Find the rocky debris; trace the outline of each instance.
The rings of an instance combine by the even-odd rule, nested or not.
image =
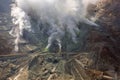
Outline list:
[[[120,48],[119,41],[120,40],[119,33],[120,31],[119,24],[120,26],[119,22],[120,22],[118,17],[120,17],[120,10],[118,10],[120,7],[119,2],[120,2],[119,0],[113,1],[115,0],[100,0],[96,7],[95,6],[94,10],[96,14],[95,13],[96,22],[99,23],[102,29],[102,31],[97,31],[93,29],[89,35],[88,42],[87,51],[88,50],[92,52],[92,54],[90,54],[91,58],[95,61],[94,62],[91,67],[92,69],[96,69],[96,70],[104,72],[103,74],[107,74],[106,73],[110,75],[116,79],[114,80],[119,80],[120,74],[120,64],[119,66],[120,62],[119,63],[120,59],[120,51],[119,46]],[[112,79],[108,79],[106,80],[110,80]]]
[[[120,51],[119,47],[120,49],[119,39],[120,41],[119,32],[119,13],[120,15],[119,8],[119,0],[114,1],[112,0],[100,0],[100,1],[97,6],[93,5],[91,9],[94,9],[93,12],[95,11],[95,13],[90,12],[92,13],[89,15],[93,15],[96,14],[96,22],[99,23],[102,28],[102,30],[100,31],[93,29],[89,32],[88,38],[85,42],[85,44],[83,44],[82,49],[84,48],[84,53],[82,52],[69,53],[69,52],[60,54],[59,56],[57,53],[44,53],[40,52],[39,48],[34,47],[34,50],[32,45],[25,47],[30,50],[32,50],[29,52],[34,54],[22,54],[12,55],[0,56],[0,80],[27,80],[119,80],[120,78],[120,57],[119,53]],[[6,46],[5,48],[0,51],[1,52],[3,52],[0,54],[6,54],[11,51],[9,51],[9,45],[8,45],[6,40],[7,40],[9,36],[7,31],[9,27],[3,27],[3,26],[8,23],[2,24],[7,21],[2,21],[2,23],[0,19],[0,30],[3,37],[1,37],[0,47]],[[67,48],[74,46],[72,45]],[[2,18],[3,20],[3,15]]]
[[[23,80],[21,79],[26,80],[61,80],[60,78],[62,77],[63,79],[64,77],[66,78],[62,80],[71,80],[70,79],[72,80],[72,76],[68,74],[65,75],[64,70],[64,68],[65,60],[60,57],[55,56],[55,53],[45,53],[43,54],[32,54],[20,55],[2,56],[0,57],[1,61],[0,63],[1,67],[0,65],[0,70],[3,70],[1,71],[0,72],[0,80],[8,80],[6,79],[11,80]],[[3,61],[2,59],[3,57]]]
[[[101,70],[94,68],[93,68],[90,66],[94,64],[94,60],[90,57],[89,53],[71,53],[63,57],[61,54],[61,56],[56,54],[57,53],[36,53],[32,54],[20,55],[4,56],[0,57],[1,61],[0,62],[0,80],[20,80],[94,80],[98,79],[103,80],[114,80],[116,77],[114,76],[118,75],[115,71],[111,71],[114,69],[110,68],[112,65],[105,63],[103,64],[102,62],[101,64],[105,65],[109,65],[106,67],[110,70]],[[117,79],[118,80],[119,78],[118,76]],[[97,63],[96,66],[98,66]],[[2,59],[3,57],[3,61]],[[101,67],[100,65],[99,67]]]
[[[11,55],[7,56],[8,55],[4,56],[0,56],[0,71],[1,69],[0,74],[0,80],[7,80],[7,78],[8,78],[14,74],[17,73],[20,67],[25,65],[27,60],[28,60],[30,59],[26,59],[25,54],[24,56],[20,55]]]

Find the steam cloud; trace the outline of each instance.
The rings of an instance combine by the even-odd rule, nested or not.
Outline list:
[[[31,28],[29,16],[31,17],[35,17],[38,21],[38,24],[42,24],[45,25],[46,23],[49,24],[48,29],[49,29],[48,31],[49,35],[47,49],[51,46],[52,42],[55,40],[57,41],[60,48],[61,50],[61,40],[65,33],[66,29],[67,31],[71,36],[72,41],[75,43],[77,43],[76,37],[76,33],[80,31],[79,30],[77,26],[77,23],[82,22],[90,25],[97,26],[99,26],[93,22],[89,20],[85,17],[87,13],[87,7],[89,3],[91,3],[95,4],[98,0],[16,0],[17,7],[13,7],[12,11],[13,20],[14,18],[16,19],[12,21],[14,22],[13,23],[18,26],[13,28],[16,28],[11,30],[15,32],[12,34],[16,34],[16,36],[15,45],[17,49],[14,50],[19,51],[18,46],[20,40],[20,36],[22,36],[23,30],[24,29],[28,30],[30,33],[32,28]],[[16,13],[14,13],[15,11]],[[16,15],[17,14],[17,17]],[[18,31],[15,31],[16,30]]]

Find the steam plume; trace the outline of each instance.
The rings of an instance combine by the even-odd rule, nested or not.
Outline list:
[[[18,21],[18,24],[20,24],[22,20],[22,23],[28,23],[26,26],[26,24],[22,25],[24,24],[18,26],[19,30],[19,31],[15,33],[18,33],[18,36],[16,37],[16,41],[15,41],[17,45],[17,47],[19,42],[17,42],[21,39],[18,37],[22,36],[23,30],[26,29],[26,30],[31,28],[30,21],[30,19],[28,19],[28,15],[30,15],[32,17],[36,17],[36,20],[38,20],[38,24],[42,24],[45,25],[46,23],[49,24],[48,29],[49,35],[48,40],[48,44],[46,48],[48,49],[54,40],[56,40],[57,41],[59,46],[61,47],[61,40],[65,33],[66,29],[67,31],[71,36],[72,41],[75,43],[77,43],[76,37],[76,33],[80,31],[79,30],[77,26],[77,23],[82,22],[90,25],[97,26],[99,26],[93,22],[89,20],[85,17],[87,12],[87,7],[89,3],[96,3],[97,0],[65,0],[16,0],[16,2],[17,6],[22,10],[20,11],[19,9],[19,13],[20,15],[24,13],[24,19],[21,19],[21,21]],[[26,28],[28,25],[29,24],[29,28]],[[15,17],[17,17],[16,15]],[[15,22],[14,24],[16,24]]]

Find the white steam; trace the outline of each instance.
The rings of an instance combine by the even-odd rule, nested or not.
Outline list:
[[[15,5],[16,4],[12,4],[11,12],[12,20],[12,21],[14,25],[10,32],[9,32],[14,38],[15,36],[15,42],[14,40],[15,46],[15,50],[16,52],[19,51],[19,44],[21,40],[21,38],[23,35],[23,30],[25,29],[29,31],[31,31],[31,27],[30,20],[29,18],[23,10]]]
[[[28,18],[28,13],[31,17],[35,16],[38,21],[39,19],[38,23],[47,24],[45,23],[49,24],[48,28],[50,33],[49,36],[48,40],[48,44],[46,48],[49,48],[52,43],[54,40],[58,41],[58,44],[60,48],[61,46],[61,39],[64,35],[65,34],[65,30],[67,30],[71,36],[72,41],[75,43],[77,43],[76,37],[76,33],[80,31],[79,30],[77,26],[77,23],[82,22],[90,25],[97,26],[99,26],[93,22],[89,20],[85,17],[87,12],[87,7],[89,3],[96,3],[97,0],[16,0],[17,6],[19,6],[11,10],[14,12],[16,12],[18,7],[22,10],[18,10],[18,12],[13,14],[13,17],[17,20],[12,22],[16,25],[17,24],[17,27],[14,27],[18,30],[15,34],[16,38],[15,45],[18,46],[19,42],[18,42],[20,39],[20,35],[21,37],[24,29],[29,29],[31,28],[29,19]],[[25,19],[22,19],[23,17]],[[21,16],[22,18],[20,18]],[[17,21],[18,23],[16,23]]]

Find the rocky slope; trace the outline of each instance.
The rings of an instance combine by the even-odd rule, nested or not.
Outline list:
[[[115,0],[100,0],[100,1],[97,5],[97,6],[92,5],[90,9],[91,10],[95,12],[90,12],[93,16],[95,13],[96,21],[99,25],[100,23],[101,29],[91,29],[88,36],[87,37],[85,43],[86,44],[82,46],[83,52],[62,52],[61,54],[55,53],[48,53],[41,52],[37,49],[30,52],[32,53],[26,54],[18,54],[12,55],[14,54],[0,56],[0,80],[119,80],[120,78],[120,51],[120,46],[119,42],[120,38],[119,33],[120,35],[120,27],[119,29],[120,23],[119,25],[120,19],[119,20],[120,12],[120,5],[119,0],[113,1]],[[3,29],[6,27],[1,27],[2,30],[1,35],[2,33],[1,41],[0,45],[7,46],[1,49],[0,47],[1,53],[2,54],[7,54],[11,49],[11,47],[9,47],[9,43],[8,38],[10,38],[8,34],[7,29]],[[5,32],[3,35],[2,31]],[[6,51],[5,52],[5,53],[2,52]]]

